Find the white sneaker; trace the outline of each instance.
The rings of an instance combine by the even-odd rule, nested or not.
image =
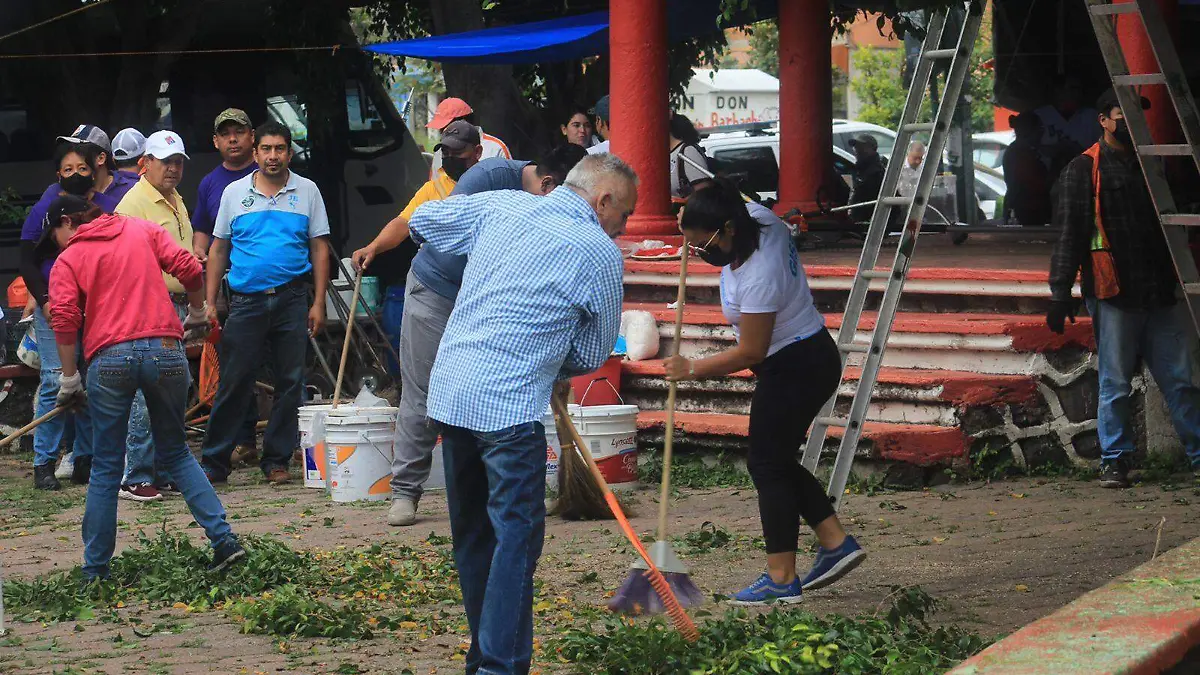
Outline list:
[[[73,452],[67,452],[62,458],[54,474],[56,478],[63,480],[71,478],[74,469]]]
[[[416,502],[410,499],[401,497],[393,498],[387,519],[387,523],[392,526],[408,526],[416,523]]]

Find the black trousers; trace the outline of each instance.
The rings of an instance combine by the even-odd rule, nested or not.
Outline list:
[[[800,517],[812,528],[835,513],[822,485],[800,462],[799,451],[809,426],[824,404],[837,388],[840,380],[840,360],[835,341],[825,329],[812,336],[792,344],[770,356],[752,369],[758,378],[750,410],[748,468],[758,493],[759,507],[767,554],[797,551]]]

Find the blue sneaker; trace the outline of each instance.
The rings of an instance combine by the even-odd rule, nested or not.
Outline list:
[[[802,599],[802,588],[798,578],[788,585],[781,585],[774,583],[769,574],[764,573],[761,577],[749,586],[735,594],[729,604],[738,605],[763,605],[773,602],[787,604],[799,603]]]
[[[813,590],[825,587],[835,582],[859,565],[866,558],[866,553],[857,543],[853,536],[847,535],[842,545],[832,551],[819,547],[817,555],[812,568],[800,584],[804,590]]]

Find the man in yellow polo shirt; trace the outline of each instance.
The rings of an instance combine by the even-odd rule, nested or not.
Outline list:
[[[145,171],[136,184],[129,190],[116,207],[116,213],[160,224],[184,249],[195,250],[192,227],[186,206],[176,188],[182,178],[184,162],[187,158],[182,139],[173,131],[154,132],[146,140],[144,153]],[[169,478],[157,470],[143,395],[138,391],[130,413],[125,473],[119,497],[138,501],[148,501],[160,498],[161,493],[177,492]],[[187,300],[184,287],[173,277],[164,273],[164,279],[181,320],[187,313]]]

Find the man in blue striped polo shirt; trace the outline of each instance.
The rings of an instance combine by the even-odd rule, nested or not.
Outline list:
[[[329,225],[323,198],[315,183],[288,170],[292,155],[290,130],[273,120],[256,128],[254,153],[259,169],[229,185],[223,192],[214,228],[207,269],[207,293],[211,318],[215,320],[217,292],[227,267],[232,299],[222,338],[219,385],[204,440],[202,464],[212,483],[226,482],[239,427],[251,398],[264,347],[268,344],[275,389],[274,403],[263,441],[260,468],[273,485],[289,482],[288,468],[298,436],[297,411],[304,385],[304,364],[310,335],[315,335],[325,323],[324,301],[329,275],[328,245]],[[307,280],[311,273],[316,300],[309,307]]]
[[[543,198],[518,190],[494,191],[423,204],[408,223],[415,238],[444,253],[468,256],[460,290],[434,361],[428,396],[428,417],[443,424],[443,450],[454,551],[472,642],[466,658],[466,673],[501,675],[529,673],[532,650],[532,601],[534,569],[541,552],[544,529],[545,431],[540,420],[548,408],[554,384],[595,370],[606,361],[617,339],[623,294],[621,253],[611,239],[621,233],[636,201],[636,174],[613,154],[585,156],[566,177],[565,183]]]

